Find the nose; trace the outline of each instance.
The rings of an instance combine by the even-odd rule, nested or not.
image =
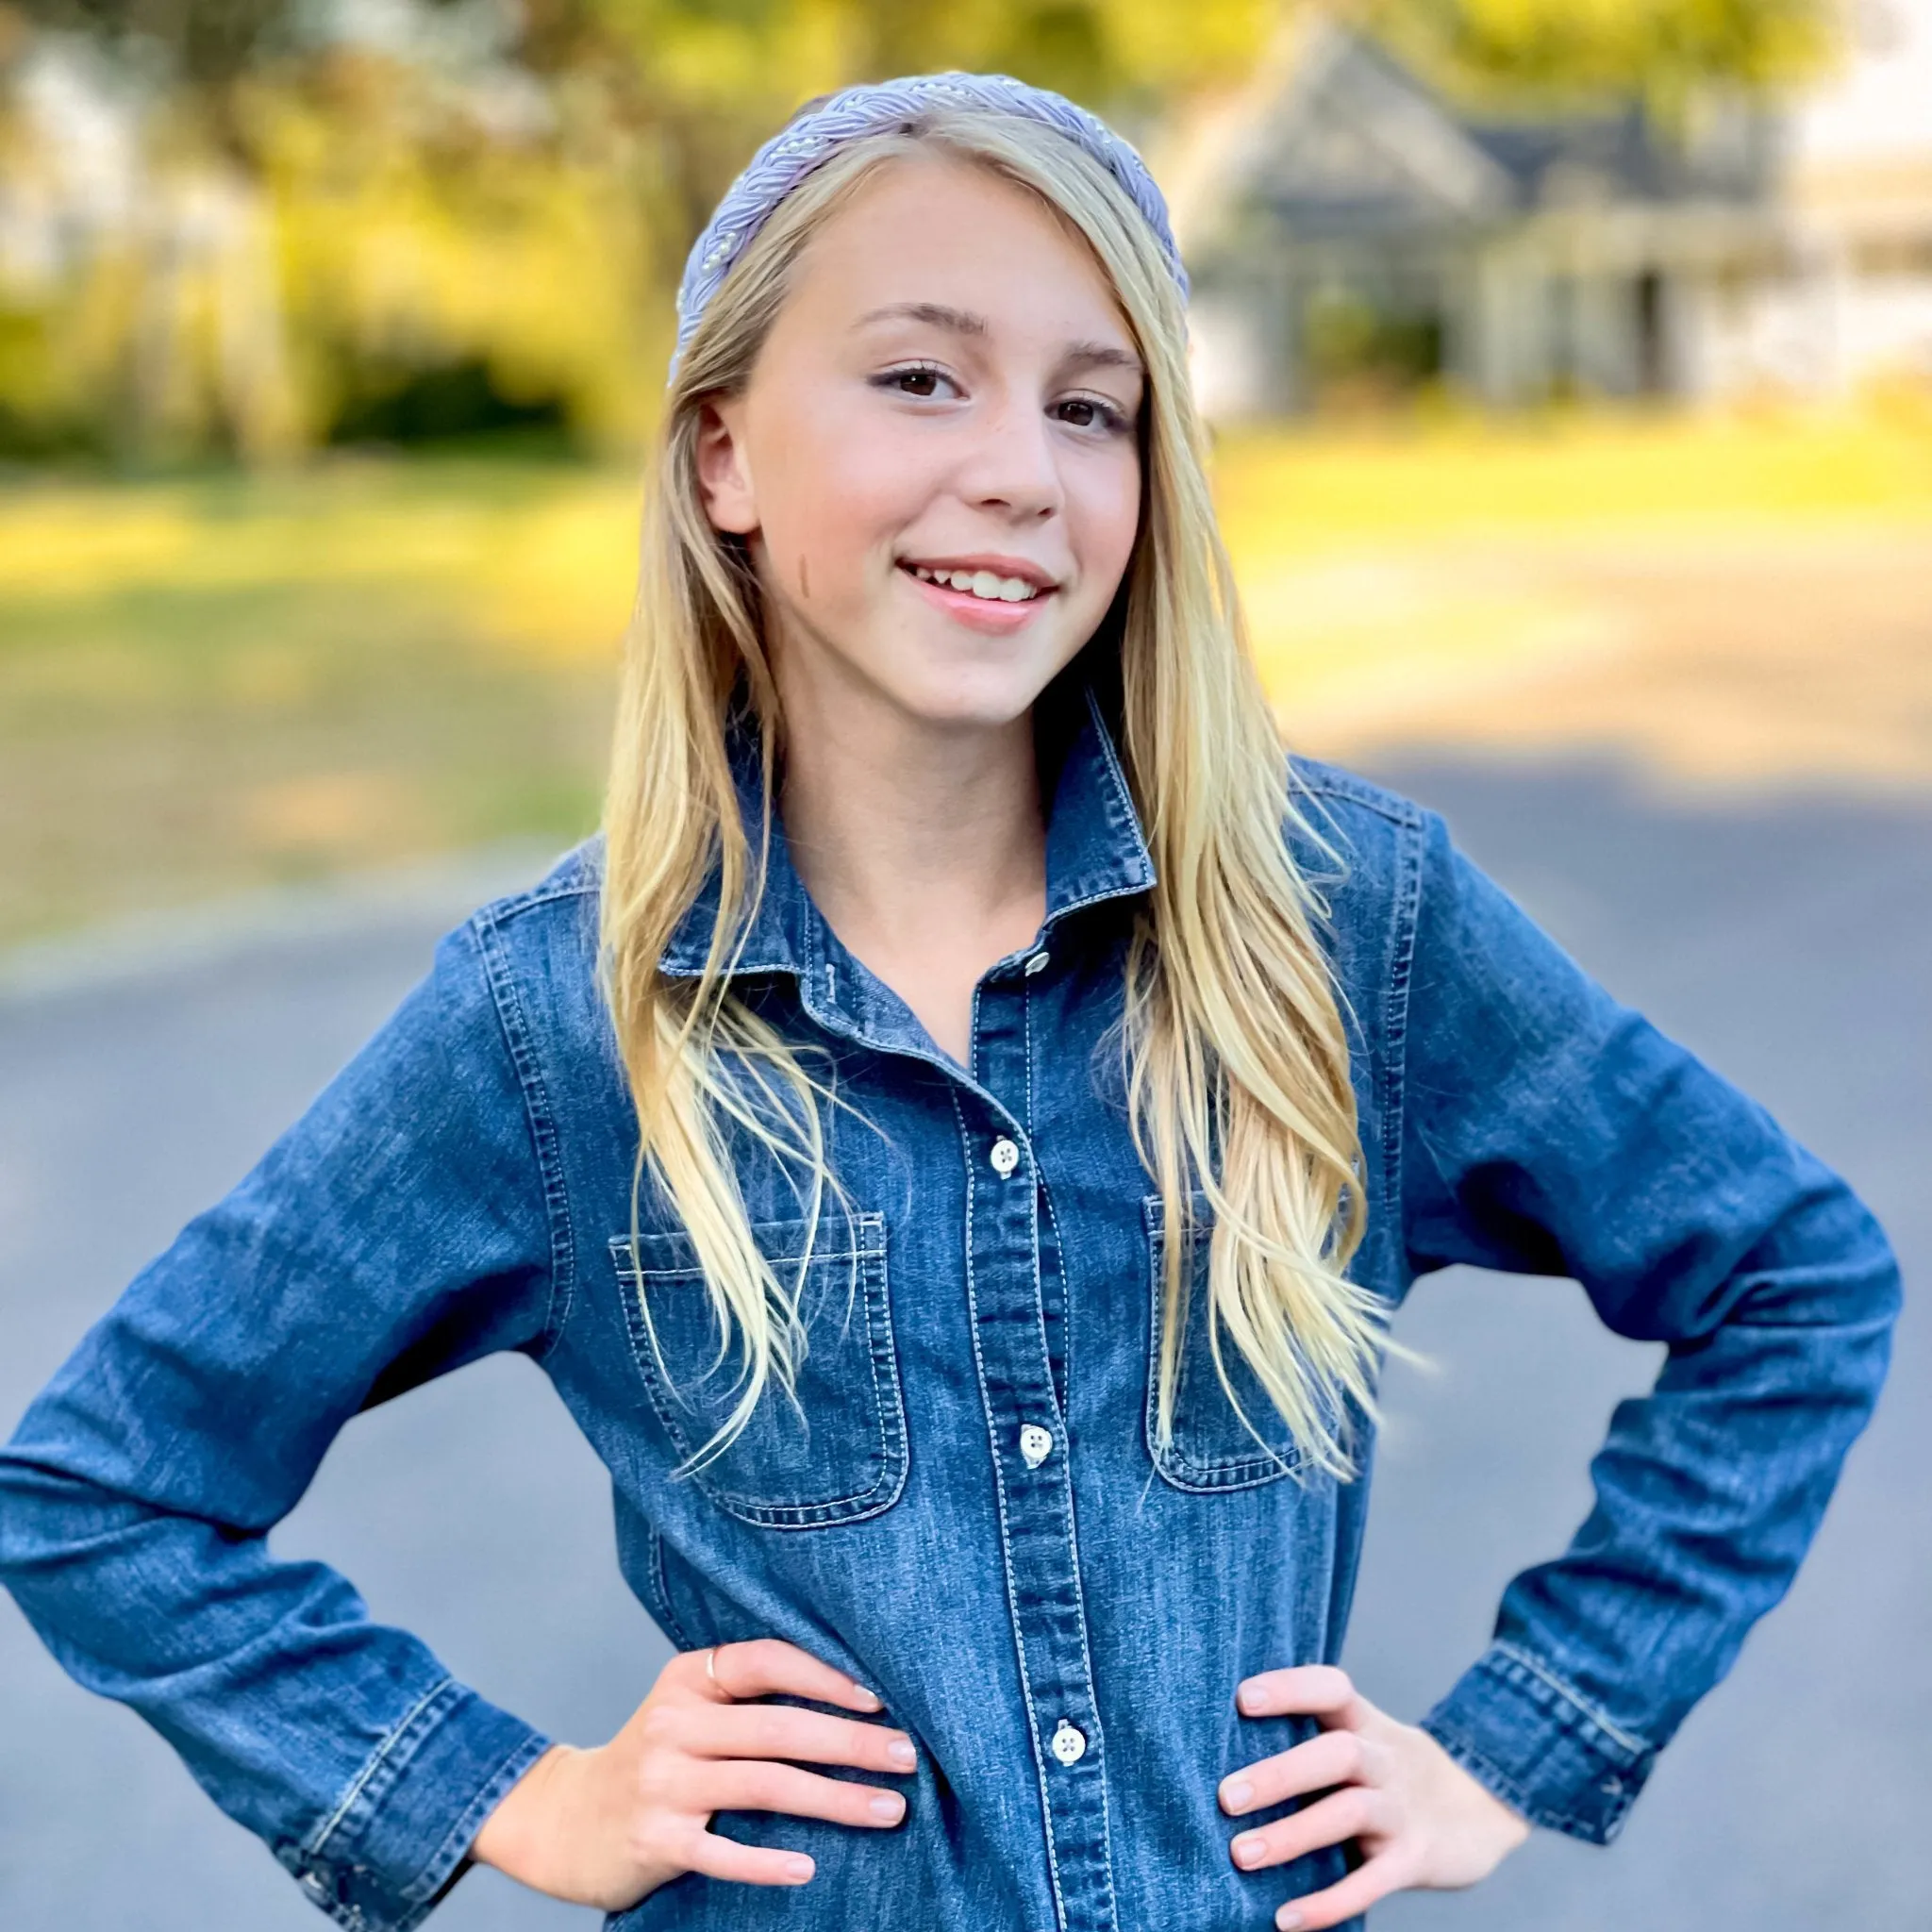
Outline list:
[[[1017,398],[1003,402],[983,416],[958,478],[959,492],[968,503],[994,512],[1018,525],[1034,525],[1060,512],[1065,493],[1051,425],[1040,408]]]

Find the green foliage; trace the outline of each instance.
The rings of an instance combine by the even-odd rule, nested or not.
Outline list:
[[[51,285],[0,290],[0,451],[25,457],[92,448],[126,455],[271,457],[341,438],[397,438],[535,423],[586,448],[626,446],[649,424],[668,347],[673,292],[691,239],[752,149],[810,98],[858,79],[953,67],[1008,72],[1083,100],[1144,143],[1184,101],[1212,95],[1248,72],[1301,0],[526,0],[520,44],[505,51],[539,92],[549,127],[494,124],[462,78],[365,50],[317,45],[296,29],[297,0],[0,0],[0,73],[23,21],[81,32],[165,82],[149,127],[143,222],[101,242]],[[1337,0],[1355,20],[1447,85],[1491,93],[1643,93],[1669,108],[1712,81],[1767,87],[1806,70],[1826,44],[1830,0]],[[0,100],[0,163],[17,175],[34,166]],[[182,245],[179,236],[211,232],[188,202],[216,203],[220,246]]]
[[[1768,91],[1813,73],[1834,43],[1837,8],[1831,0],[1355,0],[1347,13],[1403,56],[1461,90],[1513,96],[1642,95],[1672,109],[1711,83]]]

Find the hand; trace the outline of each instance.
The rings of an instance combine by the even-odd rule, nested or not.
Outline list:
[[[624,1910],[687,1871],[748,1884],[802,1885],[813,1876],[813,1860],[802,1854],[739,1843],[706,1829],[715,1810],[753,1808],[877,1828],[898,1824],[906,1814],[904,1796],[865,1783],[825,1777],[774,1759],[800,1759],[904,1775],[916,1762],[912,1741],[904,1732],[786,1706],[743,1705],[732,1701],[783,1692],[872,1713],[882,1708],[875,1695],[789,1642],[767,1638],[675,1655],[664,1668],[642,1704],[611,1742],[596,1748],[552,1747],[510,1790],[486,1821],[471,1848],[473,1857],[547,1895],[608,1911]]]
[[[1238,1686],[1237,1706],[1244,1715],[1313,1714],[1324,1734],[1229,1775],[1219,1790],[1222,1807],[1233,1817],[1317,1790],[1329,1793],[1291,1815],[1233,1839],[1230,1855],[1244,1871],[1265,1868],[1351,1838],[1359,1840],[1366,1861],[1337,1884],[1281,1907],[1274,1922],[1284,1931],[1333,1927],[1400,1889],[1462,1889],[1484,1878],[1530,1834],[1530,1824],[1457,1763],[1428,1733],[1392,1719],[1360,1696],[1341,1669],[1319,1665],[1263,1672]]]

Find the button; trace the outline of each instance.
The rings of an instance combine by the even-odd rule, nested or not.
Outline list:
[[[1053,1735],[1050,1745],[1053,1754],[1062,1765],[1070,1766],[1078,1761],[1085,1754],[1087,1743],[1084,1734],[1069,1722],[1063,1719]]]
[[[993,1142],[990,1157],[992,1167],[1000,1176],[1005,1177],[1012,1174],[1020,1163],[1020,1150],[1013,1141],[1004,1137]]]
[[[1050,1455],[1055,1441],[1050,1431],[1039,1424],[1027,1424],[1021,1428],[1019,1439],[1021,1456],[1029,1468],[1037,1468]]]
[[[1031,956],[1024,961],[1024,972],[1029,977],[1045,970],[1050,962],[1050,953],[1042,950]]]

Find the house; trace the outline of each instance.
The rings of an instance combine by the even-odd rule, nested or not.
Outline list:
[[[1350,387],[1386,390],[1438,378],[1500,406],[1569,393],[1705,397],[1772,382],[1799,389],[1841,386],[1887,357],[1932,365],[1932,330],[1917,319],[1932,283],[1932,159],[1901,168],[1890,148],[1852,164],[1808,129],[1830,121],[1831,90],[1786,113],[1740,103],[1712,104],[1670,136],[1639,106],[1597,114],[1501,119],[1460,110],[1373,42],[1319,16],[1287,30],[1241,92],[1177,134],[1158,160],[1196,288],[1190,330],[1202,407],[1219,419],[1292,411]],[[1924,42],[1932,0],[1883,0],[1902,20],[1880,63]],[[1932,149],[1932,75],[1901,90],[1896,142],[1909,149],[1916,108]]]
[[[1788,113],[1780,183],[1781,249],[1763,272],[1722,284],[1712,291],[1704,341],[1703,389],[1713,392],[1770,387],[1840,395],[1874,377],[1912,376],[1932,381],[1932,0],[1866,0],[1850,13],[1851,42],[1837,71]]]

